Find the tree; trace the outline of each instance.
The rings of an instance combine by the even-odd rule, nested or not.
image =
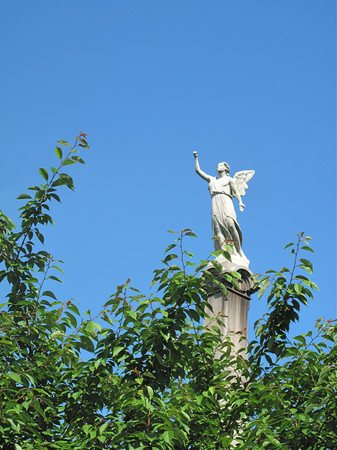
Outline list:
[[[300,252],[312,251],[307,238],[301,233],[296,244],[290,244],[294,260],[292,269],[283,268],[259,278],[260,295],[267,290],[269,311],[256,325],[256,339],[249,344],[248,359],[234,352],[230,341],[222,339],[220,316],[213,319],[213,327],[203,328],[202,321],[207,315],[207,299],[211,284],[216,283],[225,294],[226,286],[208,271],[203,271],[208,262],[193,263],[193,254],[185,250],[185,239],[196,235],[188,229],[176,234],[176,239],[166,250],[162,268],[155,271],[153,285],[158,286],[157,292],[148,297],[131,287],[129,279],[112,294],[97,317],[81,316],[72,301],[61,303],[49,288],[49,280],[59,280],[54,271],[60,271],[59,262],[38,245],[45,243],[41,227],[53,221],[48,208],[53,200],[60,201],[58,191],[62,184],[73,190],[73,180],[64,170],[69,164],[84,163],[77,152],[89,149],[85,133],[80,133],[72,147],[64,140],[54,149],[59,161],[59,168],[39,169],[44,184],[31,187],[18,198],[27,202],[21,209],[21,225],[16,229],[13,222],[1,211],[0,218],[0,280],[8,290],[0,316],[1,367],[0,372],[0,444],[3,449],[208,449],[233,448],[246,448],[337,449],[336,360],[336,321],[318,322],[315,331],[290,339],[289,330],[291,323],[297,320],[301,305],[306,305],[316,286],[303,271],[313,273],[310,261],[299,257]],[[235,285],[240,274],[235,273],[225,281]],[[215,347],[222,356],[215,358]],[[80,357],[84,349],[88,358]]]

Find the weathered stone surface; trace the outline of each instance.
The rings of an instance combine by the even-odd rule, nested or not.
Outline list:
[[[219,318],[224,325],[222,332],[224,340],[228,337],[234,345],[233,352],[237,353],[241,349],[246,349],[248,341],[248,312],[250,305],[250,297],[252,293],[256,291],[252,277],[252,272],[244,266],[236,265],[228,261],[224,269],[224,273],[237,272],[241,274],[241,280],[239,280],[239,289],[235,289],[219,274],[215,270],[208,266],[207,270],[212,271],[215,276],[227,287],[227,294],[226,298],[216,285],[212,286],[212,291],[209,296],[208,301],[214,312],[209,311],[209,318],[204,320],[204,325],[208,327],[216,325],[215,318]],[[242,352],[243,357],[246,352]]]

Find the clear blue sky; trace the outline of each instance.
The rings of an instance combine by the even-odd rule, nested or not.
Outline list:
[[[37,168],[56,165],[55,142],[60,139],[72,140],[80,130],[87,133],[91,149],[84,158],[88,165],[70,170],[76,185],[75,193],[64,190],[62,205],[54,204],[51,210],[57,226],[47,229],[46,249],[65,262],[64,284],[56,288],[61,300],[77,299],[82,310],[98,311],[115,287],[130,277],[134,286],[147,293],[154,269],[158,267],[164,250],[172,238],[167,229],[192,228],[200,238],[187,243],[198,259],[206,258],[211,250],[210,201],[206,183],[195,174],[192,150],[198,150],[201,166],[207,173],[214,174],[218,161],[228,161],[233,175],[237,170],[254,169],[256,173],[244,199],[246,210],[237,214],[244,236],[244,251],[250,260],[253,273],[292,264],[282,248],[302,231],[313,237],[315,280],[320,289],[315,301],[302,314],[299,331],[311,328],[318,317],[332,318],[336,316],[336,253],[335,54],[335,1],[329,0],[211,0],[121,0],[25,1],[3,2],[1,9],[1,98],[0,209],[15,219],[20,202],[14,199],[29,186],[42,182]],[[254,297],[251,305],[250,324],[264,313],[264,302]]]

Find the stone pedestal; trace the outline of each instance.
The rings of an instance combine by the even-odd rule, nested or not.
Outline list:
[[[238,350],[247,348],[248,338],[248,312],[250,304],[250,296],[255,291],[252,276],[252,272],[246,267],[242,265],[238,265],[224,259],[219,261],[222,265],[224,273],[239,272],[242,280],[238,280],[238,289],[234,289],[223,276],[217,272],[211,264],[205,269],[212,272],[214,276],[226,286],[227,290],[227,295],[225,298],[217,285],[213,285],[208,300],[209,304],[212,306],[213,312],[209,310],[209,314],[210,318],[204,320],[204,326],[208,326],[216,325],[215,317],[218,317],[225,326],[221,328],[224,339],[229,336],[231,341],[234,344],[233,353],[237,353]],[[240,352],[244,358],[247,352]]]

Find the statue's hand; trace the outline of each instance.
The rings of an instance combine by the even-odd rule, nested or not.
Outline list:
[[[193,154],[196,160],[198,158],[198,154],[197,151],[193,151]]]
[[[241,201],[239,204],[240,211],[244,211],[245,207],[245,206]]]

